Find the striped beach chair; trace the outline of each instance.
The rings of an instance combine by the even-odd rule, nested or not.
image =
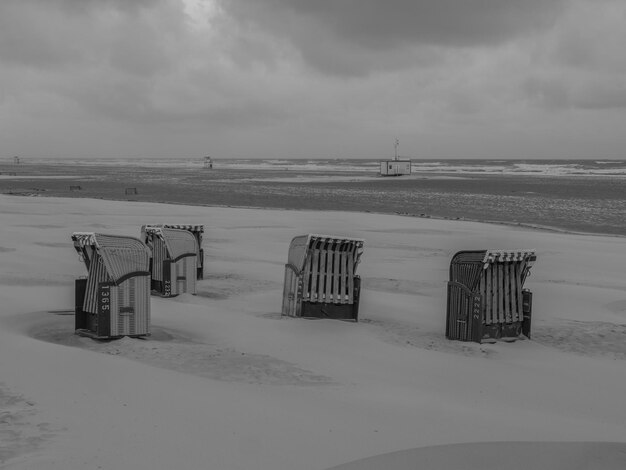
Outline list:
[[[324,235],[310,234],[294,237],[290,244],[285,272],[282,308],[282,315],[298,317],[313,317],[358,320],[358,315],[360,292],[360,277],[354,274],[363,252],[364,240],[359,239]]]
[[[196,239],[197,247],[197,271],[196,278],[199,280],[204,278],[204,251],[202,246],[203,242],[204,225],[200,224],[147,224],[142,227],[142,239],[145,240],[144,227],[156,227],[174,229],[185,230],[193,234]]]
[[[148,249],[140,240],[130,237],[99,234],[88,232],[74,232],[71,237],[76,250],[86,266],[88,272],[87,279],[76,279],[75,302],[75,333],[99,339],[107,339],[125,336],[136,337],[150,335],[150,278],[149,267],[150,253]]]
[[[184,293],[196,294],[196,286],[198,247],[196,237],[190,232],[185,230],[146,225],[142,227],[142,239],[150,249],[152,253],[152,257],[150,270],[151,274],[151,289],[163,297],[172,297]]]
[[[448,283],[446,333],[447,338],[455,340],[480,342],[500,339],[511,340],[524,335],[530,339],[532,304],[532,293],[523,287],[531,268],[536,260],[535,250],[487,250],[485,251],[462,251],[455,254],[450,263],[450,278]]]

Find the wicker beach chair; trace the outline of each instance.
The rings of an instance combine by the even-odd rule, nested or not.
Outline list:
[[[156,227],[172,229],[185,230],[193,234],[196,239],[197,247],[197,271],[196,278],[199,280],[204,278],[204,251],[202,246],[203,242],[204,225],[200,224],[148,224],[143,226],[141,230],[142,234],[142,239],[146,241],[145,227]]]
[[[184,293],[196,294],[196,287],[198,247],[195,235],[186,230],[167,228],[147,225],[142,227],[142,239],[150,249],[152,253],[152,257],[150,270],[151,274],[151,289],[163,297],[172,297]]]
[[[511,340],[524,335],[530,339],[532,304],[532,292],[522,287],[536,258],[534,250],[507,251],[503,250],[487,250],[485,251],[462,251],[455,254],[450,263],[450,278],[448,283],[446,337],[455,340],[480,342],[500,339]]]
[[[87,279],[76,279],[75,302],[75,333],[99,339],[107,339],[125,336],[136,337],[150,335],[150,281],[149,264],[150,254],[148,249],[140,240],[130,237],[106,235],[87,232],[76,232],[71,236],[75,248],[85,264],[88,272]]]
[[[360,292],[360,277],[354,274],[363,251],[364,241],[360,239],[310,234],[294,237],[290,244],[285,272],[282,308],[282,315],[298,317],[313,317],[358,320]]]

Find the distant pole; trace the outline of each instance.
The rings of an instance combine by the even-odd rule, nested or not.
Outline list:
[[[397,138],[396,137],[394,146],[395,150],[395,160],[398,160],[398,153],[399,139]]]

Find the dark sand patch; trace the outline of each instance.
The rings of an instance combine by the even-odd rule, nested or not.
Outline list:
[[[626,314],[626,299],[618,301],[617,301],[606,304],[605,303],[605,307],[609,310],[614,313],[621,314]]]
[[[542,345],[552,347],[561,351],[592,357],[608,357],[619,360],[626,360],[626,324],[617,324],[605,322],[587,322],[571,320],[560,320],[548,322],[540,320],[533,323],[531,334],[531,340]],[[377,318],[361,318],[359,322],[366,325],[384,341],[402,346],[459,354],[466,356],[495,357],[498,353],[493,345],[486,343],[481,344],[470,342],[453,341],[446,339],[443,331],[435,331],[413,323]],[[519,337],[523,341],[527,338]]]
[[[401,346],[462,355],[472,357],[483,357],[488,358],[495,357],[497,353],[496,349],[490,344],[481,344],[468,342],[452,341],[446,339],[443,332],[435,331],[428,329],[413,323],[390,320],[385,320],[369,318],[361,318],[358,323],[363,324],[384,341]]]
[[[15,248],[11,248],[1,247],[0,245],[0,253],[11,252],[17,251],[16,250]]]
[[[67,346],[85,349],[105,354],[119,356],[154,366],[216,380],[252,384],[309,386],[316,385],[325,385],[335,383],[331,378],[300,368],[294,364],[265,355],[244,352],[219,344],[209,344],[180,331],[153,326],[151,336],[139,339],[125,337],[117,340],[99,341],[73,334],[73,316],[43,314],[46,319],[30,329],[29,334],[37,339]]]
[[[431,247],[424,247],[406,244],[386,243],[378,243],[367,243],[367,248],[373,248],[402,251],[404,253],[403,258],[407,256],[412,256],[418,258],[427,258],[441,256],[449,256],[448,250],[438,249]]]
[[[261,313],[256,315],[257,317],[276,320],[287,319],[292,317],[285,316],[280,312],[267,312],[265,313]]]
[[[43,275],[34,274],[33,276],[26,277],[22,274],[12,274],[8,273],[6,274],[0,274],[0,284],[10,286],[19,286],[23,287],[32,286],[60,286],[71,285],[74,283],[75,277],[70,275],[63,274]]]
[[[224,227],[225,229],[232,230],[247,230],[268,229],[273,230],[278,228],[278,229],[282,228],[283,229],[290,229],[293,227],[282,225],[248,225],[246,226],[238,226]]]
[[[432,229],[422,228],[403,228],[401,229],[390,229],[368,230],[364,230],[364,232],[379,233],[399,234],[408,235],[449,235],[450,232],[445,230]]]
[[[67,227],[64,225],[43,224],[32,224],[30,225],[17,225],[20,227],[31,228],[35,228],[44,230],[48,229],[65,228]]]
[[[534,323],[531,335],[532,341],[564,351],[588,356],[603,357],[611,357],[615,359],[626,359],[626,324],[617,324],[606,322],[591,322],[571,320],[560,320],[551,322],[539,321]]]
[[[69,242],[34,242],[34,244],[45,247],[60,248],[69,248],[73,251],[74,250],[71,243]]]
[[[432,294],[434,290],[440,291],[442,287],[442,283],[437,281],[411,281],[402,279],[367,277],[362,279],[362,285],[364,289],[396,293],[427,296]]]
[[[268,264],[268,265],[284,267],[285,261],[283,260],[255,258],[251,259],[243,257],[239,255],[228,255],[223,253],[216,250],[210,251],[205,251],[205,255],[211,259],[217,261],[221,261],[239,263],[243,263],[251,261]]]
[[[327,470],[445,470],[579,470],[622,470],[626,468],[626,443],[600,442],[484,442],[433,446],[406,450],[384,454],[340,465]]]
[[[544,283],[557,284],[561,285],[576,286],[588,287],[604,289],[618,290],[622,291],[626,291],[626,283],[621,283],[611,284],[605,283],[583,282],[571,280],[563,279],[547,279],[540,282]]]
[[[231,297],[266,290],[279,289],[283,286],[276,282],[258,279],[253,279],[235,274],[205,274],[205,278],[197,283],[197,296],[218,300],[222,300]]]

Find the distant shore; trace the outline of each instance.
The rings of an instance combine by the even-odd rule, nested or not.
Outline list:
[[[13,195],[71,197],[168,203],[203,206],[244,207],[279,209],[369,212],[458,220],[468,220],[566,232],[626,236],[626,195],[624,179],[605,177],[569,177],[494,175],[413,174],[409,176],[385,178],[371,172],[349,171],[335,173],[307,170],[236,169],[156,168],[131,166],[11,165],[0,165],[0,193]]]

